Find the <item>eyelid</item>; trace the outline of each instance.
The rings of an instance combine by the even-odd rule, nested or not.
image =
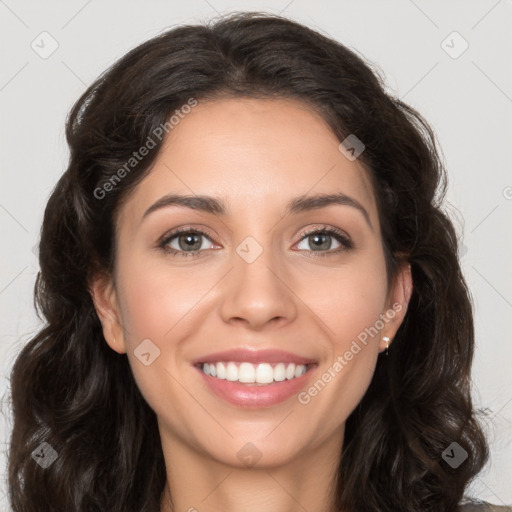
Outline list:
[[[178,235],[183,233],[187,233],[191,232],[203,235],[214,241],[215,236],[211,234],[207,228],[202,226],[198,227],[194,227],[187,225],[174,228],[168,231],[162,236],[159,238],[158,245],[166,244],[173,238]]]
[[[320,232],[326,232],[329,234],[334,233],[344,238],[348,241],[352,241],[351,240],[350,236],[342,230],[338,228],[324,224],[324,225],[306,229],[300,233],[300,237],[299,242],[308,235],[313,234]]]

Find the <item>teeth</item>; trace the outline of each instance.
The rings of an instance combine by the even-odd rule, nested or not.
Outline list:
[[[216,366],[216,368],[217,378],[222,379],[226,379],[226,369],[225,365],[221,362],[211,366]]]
[[[234,362],[220,362],[216,363],[203,363],[202,368],[204,373],[213,377],[230,381],[237,381],[243,383],[254,383],[262,385],[292,379],[304,375],[308,369],[306,365],[290,363],[278,363],[274,367],[268,363],[264,363],[254,364],[246,362],[242,362],[238,364]]]

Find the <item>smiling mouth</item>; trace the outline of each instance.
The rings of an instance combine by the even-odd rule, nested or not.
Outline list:
[[[211,363],[199,363],[196,365],[204,374],[219,380],[224,380],[236,383],[251,385],[264,386],[270,385],[281,382],[293,380],[306,374],[315,364],[305,364],[285,363],[281,362],[275,363],[258,363],[227,361],[220,361]]]

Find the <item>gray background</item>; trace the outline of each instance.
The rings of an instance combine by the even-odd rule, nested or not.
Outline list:
[[[236,10],[261,10],[286,15],[331,36],[358,51],[382,69],[390,90],[421,112],[433,126],[441,145],[450,179],[446,205],[464,242],[462,265],[474,299],[478,349],[473,372],[476,404],[488,410],[487,426],[491,445],[491,461],[470,488],[471,494],[498,504],[512,504],[512,370],[511,316],[512,310],[511,239],[512,199],[511,150],[512,72],[511,0],[430,2],[417,0],[387,1],[308,1],[300,0],[230,2],[225,0],[165,1],[116,1],[80,0],[33,2],[26,0],[0,0],[0,125],[1,157],[0,222],[2,246],[0,268],[0,309],[2,313],[0,353],[0,390],[3,413],[0,417],[0,475],[0,510],[9,510],[5,496],[5,452],[12,420],[9,410],[9,371],[19,350],[40,326],[32,305],[33,286],[38,267],[34,251],[48,194],[66,167],[68,153],[63,134],[66,113],[87,85],[132,47],[171,26],[205,20],[220,13]],[[59,46],[47,59],[39,55],[54,44]],[[464,43],[454,30],[470,45],[460,56]]]

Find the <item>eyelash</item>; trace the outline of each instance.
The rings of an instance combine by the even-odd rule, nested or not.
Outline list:
[[[313,254],[314,257],[324,257],[353,249],[353,243],[342,231],[324,225],[322,228],[315,228],[302,233],[299,243],[304,239],[314,234],[329,235],[336,239],[342,246],[334,250],[320,251],[305,251]],[[167,253],[180,257],[198,256],[202,250],[196,251],[186,251],[171,249],[167,246],[172,240],[181,234],[187,233],[188,234],[203,235],[211,240],[211,235],[201,230],[189,228],[184,228],[180,228],[172,232],[163,238],[158,247]]]

